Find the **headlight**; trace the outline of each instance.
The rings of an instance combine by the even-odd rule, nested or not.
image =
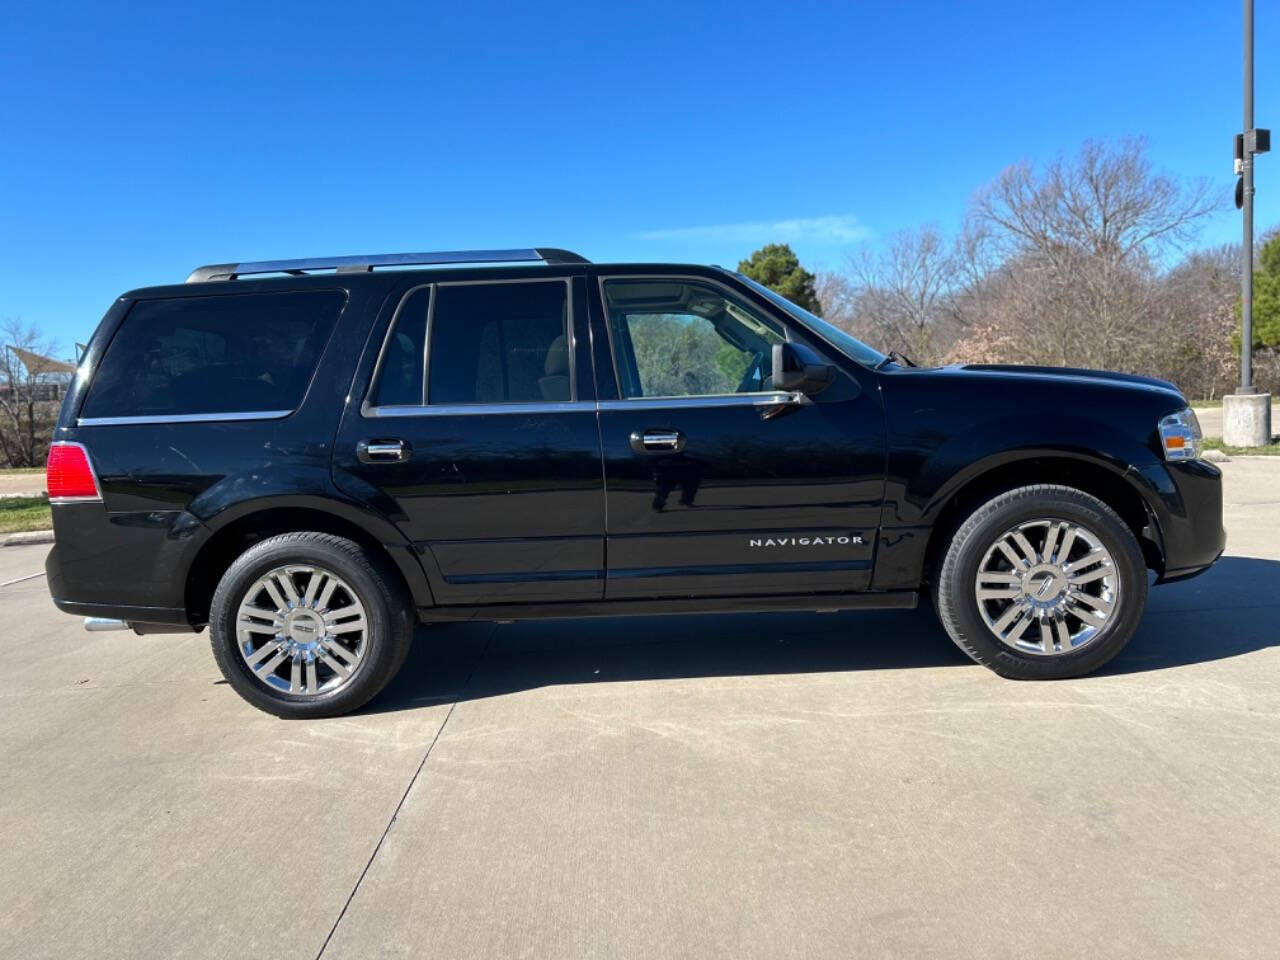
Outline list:
[[[1198,459],[1202,450],[1202,434],[1198,420],[1192,409],[1189,407],[1160,419],[1159,430],[1166,460],[1172,461]]]

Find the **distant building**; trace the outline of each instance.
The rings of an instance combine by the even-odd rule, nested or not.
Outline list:
[[[0,374],[8,374],[0,378],[0,395],[9,396],[14,392],[14,379],[20,383],[19,390],[30,390],[30,397],[38,402],[60,402],[76,370],[75,364],[52,358],[9,344],[6,349],[9,356]]]

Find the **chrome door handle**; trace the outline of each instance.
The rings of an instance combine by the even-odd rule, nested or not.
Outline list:
[[[630,444],[633,450],[639,453],[655,454],[668,453],[677,453],[683,450],[686,442],[684,435],[679,430],[659,429],[633,431],[630,435]]]
[[[357,458],[363,463],[384,463],[403,462],[409,460],[411,453],[411,447],[405,440],[380,440],[359,441],[356,448]]]

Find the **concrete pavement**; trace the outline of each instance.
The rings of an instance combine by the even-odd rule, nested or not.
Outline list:
[[[38,496],[46,491],[45,475],[43,472],[29,473],[0,473],[0,496]]]
[[[712,957],[1260,957],[1280,939],[1280,462],[1257,459],[1226,463],[1229,555],[1204,577],[1154,590],[1139,635],[1104,674],[1067,683],[1009,683],[966,661],[926,611],[460,625],[425,630],[394,686],[359,716],[313,723],[277,721],[246,706],[219,679],[204,638],[91,634],[50,606],[42,577],[0,587],[7,630],[0,639],[0,824],[0,957]],[[39,570],[45,547],[0,550],[0,584]]]

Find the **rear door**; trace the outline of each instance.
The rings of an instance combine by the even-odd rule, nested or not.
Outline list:
[[[771,347],[785,339],[798,339],[832,359],[831,350],[741,289],[708,277],[601,273],[592,276],[601,434],[607,489],[607,598],[780,594],[853,591],[868,587],[883,495],[885,452],[883,417],[874,377],[845,359],[835,383],[809,402],[779,406],[779,395],[770,388]]]
[[[335,482],[367,497],[372,489],[386,511],[421,552],[437,604],[599,600],[603,595],[604,558],[603,479],[589,355],[579,345],[587,341],[584,274],[563,273],[504,279],[406,284],[391,298],[372,336],[381,349],[367,351],[364,375],[371,384],[361,405],[349,404],[335,451]]]

